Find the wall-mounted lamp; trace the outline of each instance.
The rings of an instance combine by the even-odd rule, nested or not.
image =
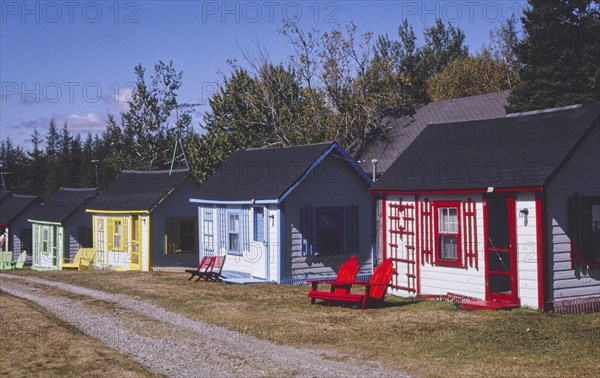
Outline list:
[[[271,214],[272,215],[269,215],[270,220],[271,218],[271,226],[272,226],[276,225],[274,223],[275,215]]]
[[[528,216],[529,212],[527,208],[522,208],[524,209],[519,210],[519,218],[524,218],[524,226],[527,226],[528,222]]]
[[[371,160],[372,166],[372,178],[373,182],[376,182],[377,180],[377,165],[378,161],[377,159],[373,159]]]

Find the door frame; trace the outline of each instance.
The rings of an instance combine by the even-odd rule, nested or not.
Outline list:
[[[258,255],[257,261],[250,261],[250,272],[251,276],[260,279],[269,280],[269,274],[268,235],[269,230],[268,223],[268,206],[254,206],[250,208],[252,211],[248,213],[249,243],[248,257],[252,256],[251,251],[254,247]],[[263,215],[263,240],[255,240],[254,235],[255,221],[256,219],[255,212],[258,208],[262,209]]]
[[[516,201],[514,193],[490,193],[483,196],[484,230],[484,252],[485,274],[485,299],[488,301],[493,301],[509,303],[518,305],[520,301],[518,294],[518,275],[517,256],[518,250],[517,246],[516,213]],[[488,197],[502,196],[507,198],[507,212],[509,239],[509,248],[498,248],[511,253],[510,260],[510,275],[512,280],[511,285],[511,295],[492,293],[490,291],[490,275],[495,273],[490,272],[489,261],[489,254],[495,250],[489,246],[489,228],[488,205]]]
[[[129,264],[130,262],[129,270],[136,271],[141,271],[141,267],[142,263],[141,259],[142,251],[141,233],[142,229],[141,227],[142,219],[141,215],[137,214],[132,214],[130,218],[131,231],[129,235],[130,240],[128,241],[129,251]],[[134,262],[134,253],[138,254],[137,259],[138,263],[136,265]],[[137,246],[138,251],[134,252],[134,248]],[[134,241],[134,235],[138,237]],[[137,218],[137,223],[133,220]]]
[[[64,253],[63,248],[64,243],[63,240],[62,228],[59,226],[51,225],[51,231],[52,235],[51,239],[53,240],[52,247],[53,245],[52,252],[52,263],[51,265],[53,269],[61,269],[63,256]]]

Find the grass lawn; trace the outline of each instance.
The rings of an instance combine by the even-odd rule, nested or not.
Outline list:
[[[552,315],[523,309],[497,312],[467,312],[450,303],[430,301],[413,301],[386,295],[386,306],[378,309],[361,310],[318,305],[310,306],[307,296],[308,287],[263,284],[242,286],[221,283],[189,282],[186,275],[173,273],[91,272],[62,271],[36,272],[26,270],[13,273],[33,275],[48,279],[66,282],[108,292],[128,294],[141,297],[192,318],[205,321],[276,343],[335,350],[347,355],[384,361],[389,367],[404,370],[415,375],[436,377],[447,376],[578,376],[600,371],[600,314],[568,315]]]
[[[144,377],[153,375],[140,365],[106,346],[102,343],[84,334],[76,328],[64,322],[37,305],[0,292],[0,377],[20,377],[41,376],[45,377],[80,376],[111,376]]]

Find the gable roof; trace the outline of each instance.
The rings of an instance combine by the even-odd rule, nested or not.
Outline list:
[[[33,209],[30,218],[31,220],[53,222],[62,223],[72,214],[87,202],[94,197],[97,192],[96,188],[60,188],[48,198],[45,203],[37,206]]]
[[[366,182],[370,184],[371,180],[366,174],[337,143],[332,142],[276,148],[264,148],[239,150],[220,166],[217,170],[201,187],[195,199],[190,199],[190,202],[202,203],[203,202],[218,203],[218,201],[244,203],[279,203],[328,155],[335,154],[347,161]]]
[[[5,191],[0,191],[0,202],[4,200],[5,199],[9,198],[11,194],[11,192]]]
[[[116,180],[111,184],[95,199],[87,206],[87,211],[151,211],[181,183],[186,179],[192,177],[190,169],[183,169],[179,170],[173,170],[171,175],[169,170],[155,171],[144,171],[126,170],[121,173]]]
[[[37,196],[12,194],[4,201],[0,201],[0,224],[8,224],[37,200],[41,202],[41,198]]]
[[[543,187],[590,131],[599,124],[600,102],[510,115],[496,119],[429,125],[393,164],[379,181],[373,186],[372,190],[422,191],[484,189],[488,188]]]
[[[356,156],[359,164],[366,172],[372,173],[372,159],[377,159],[377,173],[384,173],[401,154],[430,123],[454,122],[495,118],[507,115],[505,108],[509,91],[503,91],[486,94],[424,104],[416,108],[414,114],[385,120],[389,129],[386,135],[374,140],[368,141]]]

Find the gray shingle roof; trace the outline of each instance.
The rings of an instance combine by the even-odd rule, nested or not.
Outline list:
[[[32,213],[29,219],[40,221],[55,222],[64,222],[70,215],[83,206],[96,195],[97,191],[96,188],[60,188],[47,199],[44,204],[36,206],[32,211]]]
[[[274,200],[278,199],[303,178],[311,166],[328,151],[332,154],[340,155],[356,168],[359,174],[369,180],[365,174],[336,143],[329,142],[315,144],[276,148],[249,149],[237,151],[233,156],[222,164],[215,173],[202,185],[195,198],[201,200],[228,201]]]
[[[372,172],[372,159],[378,159],[377,172],[383,174],[400,155],[425,128],[429,123],[452,122],[497,118],[506,114],[505,106],[507,103],[508,91],[501,91],[487,94],[425,104],[417,108],[413,115],[385,120],[390,128],[388,134],[378,139],[368,142],[357,155],[356,159],[361,167],[367,172]]]
[[[41,201],[41,198],[37,196],[24,195],[12,194],[11,196],[7,196],[6,200],[0,202],[0,224],[9,224],[12,220],[37,201]]]
[[[592,104],[511,115],[494,119],[429,125],[392,165],[374,186],[372,190],[389,190],[410,191],[482,189],[489,188],[540,187],[546,184],[572,151],[589,132],[600,123],[600,101]]]
[[[0,201],[4,201],[3,200],[10,197],[11,193],[7,191],[0,191]]]
[[[106,210],[110,211],[119,210],[144,210],[151,211],[175,188],[186,179],[193,177],[190,170],[186,169],[174,170],[169,175],[169,170],[155,171],[139,171],[127,170],[122,172],[118,177],[116,181],[111,184],[95,199],[85,208],[91,210]]]

